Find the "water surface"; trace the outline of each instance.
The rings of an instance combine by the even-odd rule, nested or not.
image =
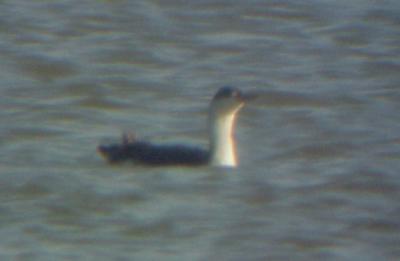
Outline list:
[[[229,1],[17,1],[0,3],[0,258],[6,260],[393,260],[400,255],[400,163],[400,90],[400,4],[396,1],[375,2],[371,1],[249,1],[234,4]],[[234,85],[246,91],[258,91],[261,97],[241,110],[236,133],[239,145],[240,166],[236,169],[202,168],[149,168],[132,165],[108,166],[94,151],[99,143],[118,140],[123,131],[134,131],[137,136],[161,142],[183,142],[206,146],[206,113],[209,100],[217,89],[224,85]]]

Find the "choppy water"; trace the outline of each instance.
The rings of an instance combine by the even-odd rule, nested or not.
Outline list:
[[[16,1],[0,1],[0,260],[396,260],[400,254],[400,5],[398,1],[246,1],[235,3],[228,1]],[[206,104],[218,87],[228,84],[260,92],[260,98],[241,111],[236,134],[239,142],[240,167],[234,170],[213,168],[147,168],[131,165],[109,166],[94,152],[98,143],[119,138],[122,131],[134,130],[139,136],[162,142],[181,141],[205,145]]]

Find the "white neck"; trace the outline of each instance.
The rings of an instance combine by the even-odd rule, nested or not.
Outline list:
[[[228,166],[233,167],[237,166],[235,142],[233,135],[233,128],[235,123],[236,111],[234,113],[226,115],[216,115],[210,114],[209,118],[210,152],[210,160],[212,165],[221,166]]]

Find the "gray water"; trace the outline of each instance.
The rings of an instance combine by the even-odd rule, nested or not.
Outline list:
[[[0,1],[0,260],[397,260],[400,252],[400,1],[300,1],[294,0],[272,1],[105,1],[86,0],[36,1]],[[95,152],[97,144],[117,141],[124,130],[134,132],[137,136],[159,142],[182,142],[206,146],[206,106],[216,90],[222,85],[233,85],[245,91],[257,91],[260,97],[241,111],[236,132],[240,165],[237,169],[163,167],[157,168],[136,166],[132,164],[113,166],[106,164]]]

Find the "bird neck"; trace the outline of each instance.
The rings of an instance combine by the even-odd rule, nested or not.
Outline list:
[[[210,149],[210,160],[212,165],[233,167],[237,166],[236,149],[235,144],[235,140],[233,134],[233,129],[235,124],[236,112],[226,115],[216,115],[211,112],[209,116],[209,127]]]

